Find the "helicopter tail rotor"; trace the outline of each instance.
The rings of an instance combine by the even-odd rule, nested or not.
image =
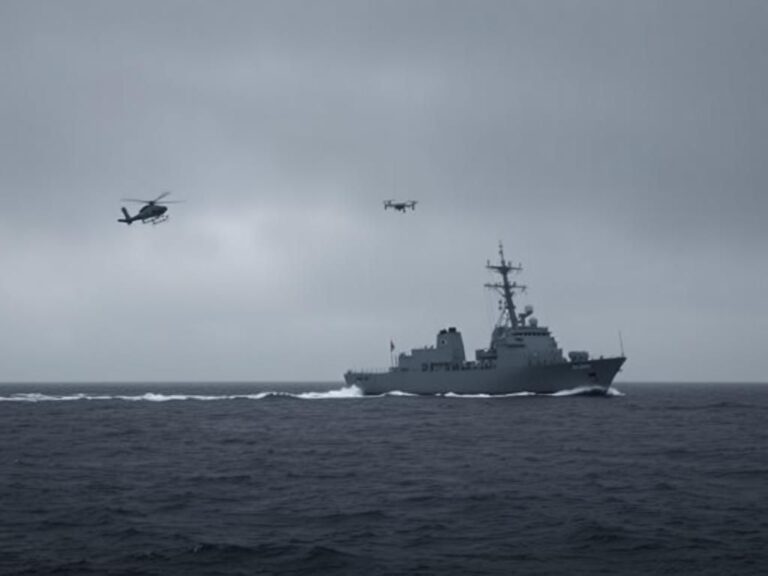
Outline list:
[[[121,207],[121,210],[124,216],[124,218],[122,219],[118,219],[118,222],[125,223],[128,225],[132,225],[132,219],[129,213],[125,207]]]

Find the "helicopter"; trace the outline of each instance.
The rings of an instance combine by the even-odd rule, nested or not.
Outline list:
[[[140,208],[138,213],[132,216],[125,207],[121,207],[124,218],[117,221],[129,225],[136,221],[140,221],[146,223],[158,224],[166,221],[170,218],[166,213],[168,209],[165,204],[183,202],[179,201],[168,200],[161,202],[161,200],[170,194],[170,191],[166,191],[153,200],[127,199],[122,200],[132,202],[137,202],[146,204]]]
[[[415,207],[418,202],[414,200],[404,201],[396,201],[392,199],[384,201],[384,210],[391,208],[397,211],[405,213],[408,208],[415,211]]]

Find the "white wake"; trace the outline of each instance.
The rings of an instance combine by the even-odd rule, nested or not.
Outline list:
[[[326,391],[288,392],[275,390],[246,394],[207,395],[195,394],[168,394],[149,392],[133,395],[113,395],[80,393],[59,395],[36,393],[17,393],[6,396],[0,396],[0,402],[25,402],[29,403],[44,402],[92,401],[107,401],[114,400],[132,402],[169,402],[190,400],[197,401],[246,400],[261,400],[271,398],[293,398],[303,400],[327,400],[396,397],[420,397],[420,395],[399,391],[392,391],[379,395],[365,396],[359,387],[352,385]],[[538,396],[547,397],[565,397],[587,395],[626,396],[621,391],[612,387],[607,390],[597,387],[582,386],[549,394],[529,392],[520,392],[496,395],[486,394],[459,394],[451,392],[431,396],[458,399],[489,399]]]
[[[7,396],[0,396],[0,402],[30,402],[95,401],[116,400],[134,402],[163,402],[188,400],[203,401],[242,400],[259,400],[278,397],[287,397],[305,400],[328,399],[360,398],[364,396],[361,390],[356,385],[328,391],[295,393],[280,391],[267,391],[249,394],[206,395],[194,394],[167,394],[150,392],[134,395],[117,395],[87,394],[83,393],[64,395],[56,395],[36,393],[18,393]]]

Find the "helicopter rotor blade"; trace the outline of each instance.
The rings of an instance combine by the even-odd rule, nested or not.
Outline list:
[[[171,191],[165,191],[152,201],[155,203],[156,203],[160,200],[171,194]]]
[[[186,202],[183,200],[171,200],[167,201],[154,201],[151,203],[161,205],[177,203],[181,203]]]
[[[131,202],[135,202],[148,204],[153,202],[154,201],[148,200],[137,199],[129,198],[122,198],[121,201]]]

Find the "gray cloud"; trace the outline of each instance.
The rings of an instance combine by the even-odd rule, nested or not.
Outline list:
[[[768,277],[763,251],[766,241],[768,114],[765,110],[768,9],[760,2],[240,2],[5,2],[0,5],[0,264],[1,379],[337,379],[345,368],[386,364],[390,337],[403,349],[431,341],[436,330],[448,324],[462,328],[469,349],[486,345],[493,318],[494,299],[483,292],[484,264],[502,239],[513,258],[524,260],[531,301],[565,347],[614,353],[621,328],[630,354],[624,379],[763,380],[768,311],[760,290]],[[182,200],[165,226],[118,226],[120,197],[153,197],[168,188]],[[380,201],[392,197],[414,197],[421,201],[414,215],[384,213]]]

